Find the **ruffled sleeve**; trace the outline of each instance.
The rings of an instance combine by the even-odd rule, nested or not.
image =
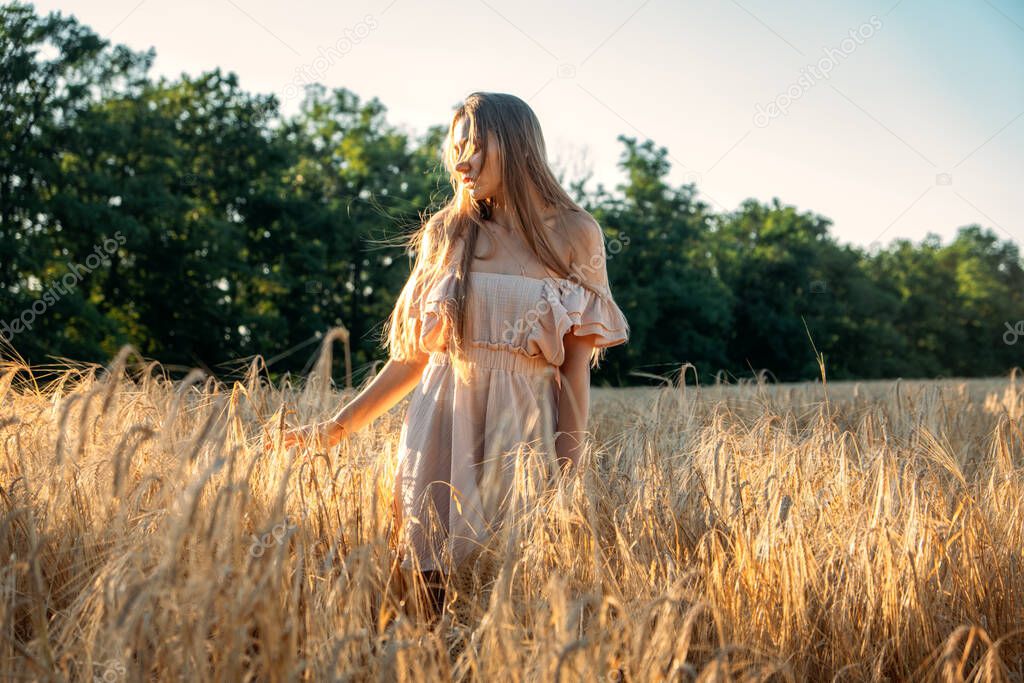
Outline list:
[[[408,310],[410,318],[416,320],[416,333],[423,348],[429,352],[442,352],[446,350],[447,346],[444,333],[441,311],[445,301],[454,300],[454,294],[456,281],[454,272],[449,271],[443,275],[437,283],[420,296],[415,296],[411,299]]]
[[[551,365],[560,366],[565,360],[564,337],[569,333],[579,337],[594,335],[594,347],[599,348],[613,347],[628,342],[630,331],[628,322],[607,286],[595,293],[572,279],[551,278],[545,281],[544,289],[545,311],[538,319],[527,340],[527,348],[533,353],[542,354]]]
[[[561,282],[561,300],[569,321],[562,320],[562,325],[576,336],[596,335],[595,346],[599,348],[610,347],[625,343],[629,337],[629,325],[623,313],[613,298],[610,290],[607,286],[600,288],[596,294],[574,281]]]
[[[594,335],[594,348],[613,347],[627,342],[630,334],[628,321],[614,299],[608,281],[603,235],[597,223],[591,223],[582,234],[574,253],[571,278],[546,278],[544,286],[545,313],[539,317],[528,338],[528,349],[543,354],[549,363],[559,366],[565,361],[564,336],[569,333],[579,337]]]

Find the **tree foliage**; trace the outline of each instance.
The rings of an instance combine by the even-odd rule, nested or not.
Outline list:
[[[387,121],[385,105],[342,88],[308,87],[298,114],[283,116],[274,97],[245,92],[234,75],[216,70],[172,80],[149,77],[154,54],[112,45],[69,16],[36,14],[30,5],[0,5],[0,330],[24,359],[35,364],[54,356],[105,362],[126,342],[168,366],[201,366],[223,374],[261,353],[274,373],[307,369],[318,339],[333,325],[349,329],[357,372],[385,359],[378,333],[411,266],[397,240],[451,193],[439,161],[442,126],[414,139]],[[670,186],[667,150],[621,135],[623,183],[587,193],[584,178],[563,181],[606,230],[611,286],[632,327],[630,343],[610,350],[596,380],[618,383],[645,381],[644,374],[674,375],[685,362],[694,364],[702,381],[768,370],[779,380],[814,379],[819,373],[814,348],[824,355],[829,378],[1001,374],[1020,362],[1024,337],[1024,272],[1018,246],[977,225],[964,226],[949,245],[931,233],[919,245],[903,239],[873,253],[835,241],[827,218],[780,203],[746,200],[733,212],[717,213],[701,200],[695,185]]]

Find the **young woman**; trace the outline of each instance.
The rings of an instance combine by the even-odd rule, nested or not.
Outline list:
[[[332,445],[382,415],[414,389],[400,436],[395,493],[396,518],[409,537],[403,568],[420,570],[440,595],[443,577],[486,539],[505,508],[515,458],[523,444],[545,445],[553,440],[557,458],[567,467],[577,462],[588,426],[590,366],[596,367],[605,348],[627,342],[630,327],[609,290],[602,230],[592,217],[570,199],[549,169],[541,126],[529,105],[510,94],[475,92],[454,113],[442,155],[455,192],[451,201],[428,219],[408,242],[417,259],[383,332],[390,358],[375,379],[329,421],[287,432],[285,446],[301,445],[311,438]]]

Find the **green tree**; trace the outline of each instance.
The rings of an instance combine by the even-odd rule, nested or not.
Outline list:
[[[398,245],[403,233],[418,226],[421,212],[430,205],[442,183],[439,164],[440,128],[431,129],[417,142],[385,121],[386,108],[375,98],[363,104],[353,92],[343,88],[328,92],[320,86],[310,86],[298,115],[284,126],[280,135],[292,141],[292,165],[284,172],[294,209],[272,231],[274,252],[262,254],[266,262],[276,258],[271,269],[278,285],[277,307],[288,324],[289,344],[296,344],[328,326],[344,325],[350,333],[355,365],[387,358],[379,346],[379,331],[409,273],[410,266]]]
[[[664,179],[670,168],[665,148],[656,148],[650,140],[640,144],[633,138],[618,136],[625,147],[619,166],[626,172],[627,181],[617,187],[619,196],[610,195],[600,185],[589,208],[618,250],[617,254],[609,247],[609,277],[615,297],[631,325],[631,341],[626,346],[610,349],[602,376],[627,382],[629,369],[667,376],[678,371],[682,363],[691,362],[708,378],[728,361],[721,343],[731,324],[731,294],[717,277],[708,234],[708,206],[697,200],[694,185],[671,188]]]
[[[15,336],[16,349],[39,363],[46,353],[84,358],[95,357],[100,351],[100,341],[112,328],[97,309],[90,288],[94,279],[88,274],[76,285],[67,264],[78,265],[100,244],[113,217],[108,195],[81,216],[82,221],[67,225],[55,209],[60,201],[61,186],[69,172],[67,160],[82,153],[79,134],[93,126],[92,112],[116,91],[131,97],[143,88],[154,53],[136,53],[123,46],[112,46],[73,18],[54,13],[38,17],[30,5],[15,3],[0,6],[0,309],[6,323],[17,317],[30,322],[32,328]],[[49,289],[62,280],[69,284],[68,288]]]

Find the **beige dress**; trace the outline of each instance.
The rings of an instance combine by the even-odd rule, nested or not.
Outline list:
[[[542,449],[556,430],[561,374],[557,371],[564,359],[563,335],[571,331],[578,336],[596,335],[596,347],[611,347],[628,341],[629,325],[606,285],[599,296],[570,279],[478,272],[471,272],[466,302],[467,350],[472,380],[467,384],[457,384],[446,348],[438,315],[439,302],[452,295],[455,279],[452,271],[411,307],[424,348],[432,353],[420,381],[412,394],[400,435],[395,497],[409,544],[402,562],[405,568],[449,570],[471,554],[498,526],[508,498],[515,456],[523,457],[522,444]]]

